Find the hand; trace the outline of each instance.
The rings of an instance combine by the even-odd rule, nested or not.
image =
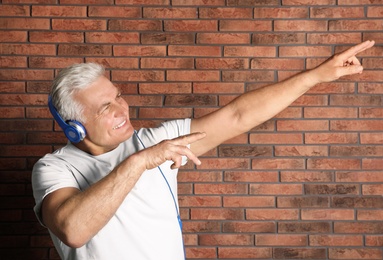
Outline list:
[[[328,82],[336,80],[343,76],[350,75],[358,73],[362,73],[363,69],[362,65],[356,57],[357,54],[367,49],[372,47],[375,43],[374,41],[366,41],[348,49],[343,52],[336,54],[313,70],[315,72],[319,82]]]
[[[138,154],[144,159],[146,169],[151,169],[156,167],[160,165],[166,161],[170,160],[174,162],[171,167],[172,169],[179,168],[182,164],[182,157],[185,156],[199,166],[201,164],[200,160],[197,158],[187,146],[187,145],[195,142],[203,138],[207,135],[204,133],[193,133],[170,140],[165,140],[153,146],[140,151]]]

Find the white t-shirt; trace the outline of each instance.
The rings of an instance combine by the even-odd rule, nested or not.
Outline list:
[[[175,204],[168,186],[159,169],[155,168],[144,172],[138,181],[109,222],[83,247],[75,249],[67,246],[51,233],[52,240],[62,259],[107,260],[137,260],[146,259],[177,260],[184,259],[184,251],[180,227],[177,217],[178,204]],[[52,154],[48,154],[39,160],[33,168],[32,177],[33,190],[36,203],[34,210],[41,223],[41,204],[46,195],[63,187],[74,187],[84,191],[109,173],[124,159],[143,148],[137,136],[133,135],[130,139],[122,143],[115,149],[107,153],[97,156],[90,155],[78,149],[70,143]],[[137,134],[147,148],[160,142],[165,139],[170,139],[190,133],[190,119],[168,121],[157,128],[139,130]],[[177,170],[170,169],[171,161],[163,163],[160,167],[168,182],[177,203]]]

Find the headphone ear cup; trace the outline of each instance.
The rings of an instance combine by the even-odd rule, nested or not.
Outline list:
[[[70,120],[66,122],[61,117],[54,106],[53,105],[51,96],[49,96],[48,99],[48,106],[51,113],[56,121],[60,126],[63,130],[68,140],[74,143],[77,143],[84,139],[86,135],[86,131],[84,126],[79,122],[74,120]]]
[[[84,126],[79,122],[74,120],[71,120],[67,122],[67,126],[64,130],[63,128],[65,134],[69,141],[74,142],[72,143],[77,143],[81,141],[85,138],[86,134],[86,131]]]

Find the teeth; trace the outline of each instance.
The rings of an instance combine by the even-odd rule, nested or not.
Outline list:
[[[117,129],[123,126],[126,122],[126,120],[123,121],[123,122],[118,125],[114,127],[113,126],[113,130]]]

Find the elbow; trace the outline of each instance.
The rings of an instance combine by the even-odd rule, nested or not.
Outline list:
[[[56,228],[56,230],[52,230],[52,231],[57,237],[60,241],[69,247],[74,248],[79,248],[85,245],[85,244],[91,239],[86,236],[86,232],[75,226],[69,223],[67,223],[72,221],[65,221],[59,225],[56,226],[61,228]]]

